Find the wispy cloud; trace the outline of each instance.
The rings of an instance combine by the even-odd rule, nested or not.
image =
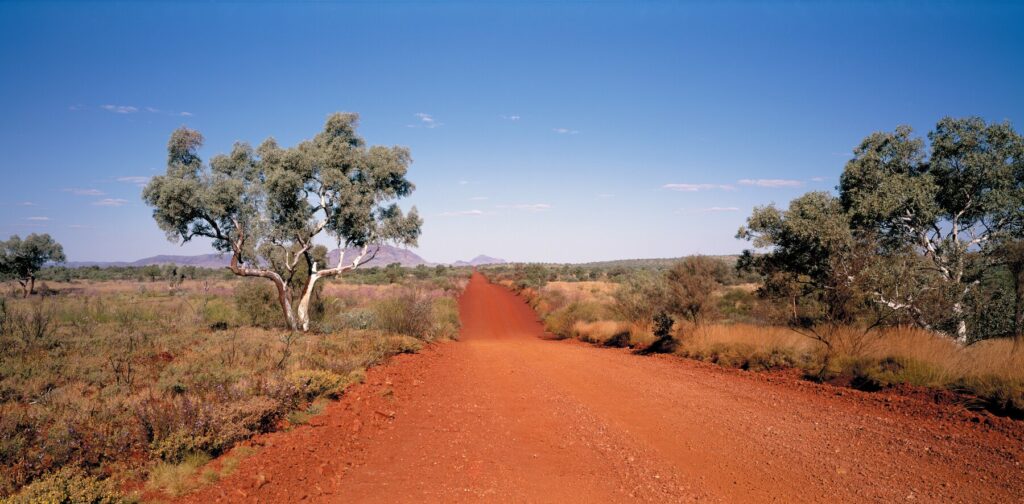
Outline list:
[[[131,114],[136,113],[140,110],[135,106],[121,105],[106,104],[101,106],[101,108],[107,111],[119,114]]]
[[[575,135],[579,133],[579,131],[577,130],[566,128],[553,128],[554,133],[563,134]]]
[[[67,188],[62,191],[82,196],[101,196],[106,194],[104,192],[97,189],[91,188]]]
[[[471,210],[457,211],[448,211],[440,213],[439,216],[444,217],[474,216],[479,216],[484,214],[484,212],[476,209]]]
[[[541,203],[535,203],[533,204],[525,204],[503,205],[497,205],[496,208],[509,209],[522,210],[532,212],[540,212],[548,210],[552,208],[551,204]]]
[[[803,185],[803,182],[799,180],[783,179],[740,179],[737,184],[748,186],[771,188],[799,187]]]
[[[669,183],[662,186],[663,189],[665,189],[682,192],[694,192],[712,190],[735,190],[734,186],[727,184],[711,184],[703,183],[699,184],[687,183]]]
[[[413,115],[419,120],[419,124],[411,124],[407,126],[413,128],[419,127],[423,127],[432,129],[444,125],[437,121],[431,114],[425,113],[420,112]]]
[[[485,196],[475,196],[468,199],[475,201],[484,201],[489,199],[489,197]]]
[[[29,217],[25,220],[34,221],[36,221],[43,222],[52,220],[49,217],[45,216],[31,216],[33,217]]]
[[[29,201],[25,201],[17,203],[18,206],[33,206],[37,205],[33,202]]]
[[[468,180],[459,180],[458,183],[460,185],[466,185],[470,183]]]
[[[600,193],[596,195],[597,198],[604,199],[613,198],[615,194],[607,193]]]
[[[128,200],[123,199],[119,198],[105,198],[91,203],[96,206],[117,207],[123,206],[128,203]]]
[[[519,121],[521,118],[521,116],[512,114],[514,115],[501,115],[500,118],[511,121]]]
[[[825,181],[825,178],[823,177],[817,176],[815,177],[811,177],[811,179],[810,180],[814,182],[821,182]]]
[[[116,180],[122,183],[128,183],[140,186],[144,186],[148,181],[150,177],[142,176],[126,176],[122,177],[118,177]]]
[[[740,210],[738,207],[722,207],[714,206],[716,207],[711,207],[696,209],[695,212],[700,213],[706,213],[729,212],[736,212]]]
[[[105,104],[100,106],[101,109],[112,113],[121,114],[133,114],[143,112],[179,117],[190,117],[194,115],[190,112],[182,111],[181,112],[159,109],[154,107],[148,106],[142,108],[130,105],[123,105]],[[85,110],[87,107],[83,105],[71,105],[68,110],[74,111]]]
[[[91,227],[90,226],[79,224],[71,224],[67,226],[67,227],[71,229],[88,229]]]

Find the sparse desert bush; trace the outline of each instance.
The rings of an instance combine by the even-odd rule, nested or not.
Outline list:
[[[23,488],[18,494],[2,500],[3,504],[118,504],[126,501],[109,480],[100,480],[87,474],[79,468],[71,467],[66,467]]]
[[[573,337],[573,327],[579,322],[594,322],[606,317],[607,311],[603,305],[591,302],[572,302],[548,314],[544,318],[545,328],[554,335],[563,338]]]
[[[322,397],[335,398],[341,395],[348,386],[361,380],[362,370],[353,371],[347,375],[342,375],[326,370],[304,370],[293,371],[288,377],[288,381],[297,388],[307,401]]]
[[[257,327],[270,328],[280,326],[282,317],[280,310],[277,306],[277,295],[272,285],[255,280],[244,280],[235,287],[234,299],[238,311],[243,320],[249,325]]]

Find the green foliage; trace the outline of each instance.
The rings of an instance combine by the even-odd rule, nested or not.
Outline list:
[[[627,278],[613,294],[614,302],[611,309],[623,320],[640,324],[649,324],[657,313],[663,311],[667,296],[666,287],[663,277],[647,272],[639,272]]]
[[[354,383],[360,382],[363,370],[356,370],[345,376],[326,370],[296,370],[288,375],[289,382],[293,384],[308,401],[321,397],[336,398],[342,394],[347,387]]]
[[[71,467],[66,467],[25,487],[16,495],[6,499],[0,499],[3,504],[35,504],[39,503],[54,504],[119,504],[127,501],[121,495],[109,480],[100,480],[87,474],[79,468]]]
[[[281,322],[280,310],[277,306],[277,294],[272,285],[254,280],[246,280],[239,283],[234,290],[234,299],[236,308],[243,321],[249,325],[266,328],[279,327]]]
[[[33,233],[23,240],[17,235],[13,235],[6,241],[0,241],[0,280],[11,278],[17,279],[24,288],[25,297],[33,293],[33,286],[36,273],[45,265],[49,263],[60,263],[66,260],[62,246],[58,243],[48,234],[37,234]]]
[[[255,149],[244,143],[237,143],[230,154],[214,156],[207,165],[197,155],[204,139],[198,132],[185,128],[174,131],[169,142],[166,174],[152,178],[143,191],[143,200],[154,209],[153,217],[170,240],[187,242],[196,236],[210,238],[217,250],[232,254],[231,270],[237,275],[262,278],[272,281],[278,291],[292,293],[278,297],[290,329],[309,330],[311,319],[306,304],[320,278],[335,276],[355,267],[357,263],[328,267],[324,248],[314,246],[314,238],[324,232],[336,243],[363,249],[363,259],[382,243],[416,245],[422,223],[414,207],[406,216],[394,202],[411,194],[415,186],[405,178],[411,157],[407,147],[367,146],[357,132],[358,114],[338,113],[330,116],[320,134],[292,148],[283,148],[270,138]],[[292,302],[296,297],[300,300],[293,312]]]
[[[573,327],[578,322],[592,322],[603,319],[607,315],[607,311],[601,304],[592,302],[572,302],[551,312],[544,317],[545,329],[556,336],[563,338],[573,337]]]
[[[434,324],[434,305],[432,299],[423,293],[409,290],[396,297],[378,301],[373,307],[376,327],[386,332],[405,335],[427,340],[435,339]]]
[[[703,256],[691,256],[682,260],[665,273],[667,285],[666,294],[667,308],[669,312],[684,317],[694,324],[699,325],[715,315],[715,306],[713,296],[720,286],[716,276],[724,265],[719,261]]]

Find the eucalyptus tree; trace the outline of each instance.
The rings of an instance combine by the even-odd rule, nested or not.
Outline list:
[[[321,133],[290,148],[281,147],[272,137],[254,149],[247,143],[236,143],[230,153],[217,155],[204,164],[198,153],[204,139],[199,132],[184,127],[174,131],[169,140],[166,175],[154,177],[143,190],[143,200],[153,208],[153,217],[171,241],[187,242],[197,237],[211,238],[214,249],[231,254],[229,269],[238,276],[265,278],[273,283],[289,329],[308,331],[310,324],[310,301],[318,280],[339,275],[371,260],[383,243],[415,247],[423,224],[414,207],[404,214],[395,201],[411,194],[415,186],[405,177],[412,158],[407,147],[368,146],[357,133],[358,114],[337,112],[329,117]],[[331,239],[342,251],[338,264],[329,267],[322,249],[313,242],[318,239]],[[345,257],[344,249],[356,250],[354,257]]]
[[[892,306],[920,311],[921,289],[943,290],[951,297],[950,328],[957,341],[966,342],[968,334],[963,302],[979,282],[968,266],[973,260],[977,271],[982,271],[996,261],[990,253],[996,244],[1019,232],[1024,214],[1021,171],[1024,160],[1024,142],[1008,123],[989,123],[974,117],[961,119],[943,118],[929,134],[930,156],[926,152],[924,140],[913,137],[910,127],[902,126],[893,131],[871,134],[858,146],[843,172],[839,186],[841,201],[854,229],[878,233],[885,253],[899,254],[909,250],[923,258],[923,268],[934,280],[930,286],[905,291],[899,299],[879,297],[879,302]]]
[[[15,278],[23,288],[24,296],[27,297],[34,292],[35,274],[47,264],[64,262],[66,258],[62,246],[48,234],[38,234],[32,233],[23,240],[17,235],[12,236],[6,241],[0,242],[0,278]]]

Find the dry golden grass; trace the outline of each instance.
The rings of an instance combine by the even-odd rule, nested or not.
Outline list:
[[[606,320],[592,322],[578,321],[574,323],[572,330],[576,337],[581,340],[592,343],[605,344],[614,337],[623,334],[627,334],[631,333],[631,325],[624,322]]]
[[[563,296],[571,302],[584,301],[588,302],[609,303],[612,301],[612,294],[619,285],[611,282],[595,281],[568,282],[560,281],[547,283],[543,289],[544,291],[557,293]]]

